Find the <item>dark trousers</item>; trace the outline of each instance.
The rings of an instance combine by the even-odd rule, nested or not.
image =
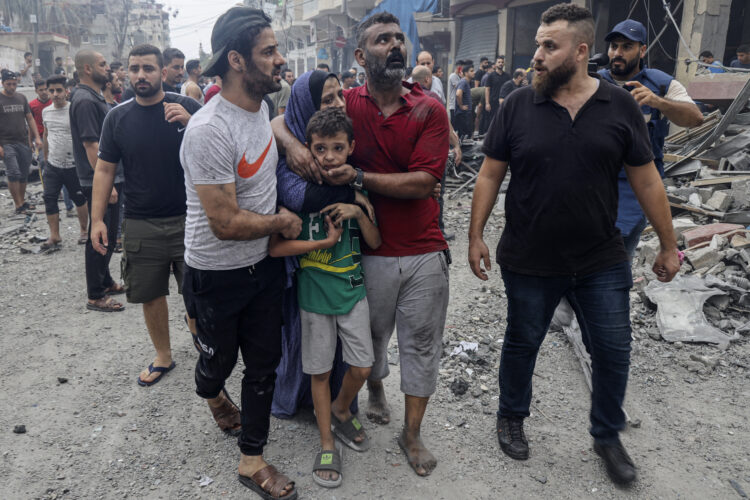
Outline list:
[[[92,186],[81,186],[82,190],[88,203],[89,222],[88,231],[88,240],[85,247],[85,266],[88,298],[93,301],[104,297],[106,289],[113,285],[114,281],[110,274],[109,265],[114,247],[115,249],[119,217],[119,203],[108,204],[104,216],[104,222],[107,227],[108,246],[106,255],[102,255],[94,250],[91,240],[91,220]],[[119,193],[122,187],[122,183],[117,183],[113,186]]]
[[[647,220],[644,215],[639,221],[630,231],[627,235],[623,233],[623,239],[626,251],[630,260],[632,261],[636,249],[640,240],[641,234],[647,225]]]
[[[43,198],[45,205],[45,211],[46,215],[51,215],[59,213],[58,200],[61,190],[65,187],[67,187],[72,199],[76,206],[81,207],[87,200],[81,188],[75,168],[59,168],[47,163],[43,171],[44,191]]]
[[[474,126],[474,114],[470,111],[463,111],[459,113],[457,112],[454,119],[455,123],[454,127],[456,132],[461,139],[467,137],[471,138],[473,136]]]
[[[633,283],[629,262],[623,262],[608,269],[585,276],[553,277],[540,277],[520,274],[501,268],[508,299],[507,327],[501,357],[499,373],[500,396],[498,417],[528,417],[532,393],[532,377],[538,352],[550,324],[554,312],[562,297],[566,297],[575,312],[581,328],[583,341],[592,359],[592,402],[590,414],[590,432],[597,442],[614,441],[624,427],[625,419],[622,407],[629,373],[631,333],[629,313],[629,291]]]
[[[195,343],[200,355],[195,369],[196,392],[201,398],[217,398],[236,364],[239,348],[245,365],[241,398],[242,406],[241,417],[242,429],[238,442],[241,453],[252,456],[261,455],[267,441],[276,375],[275,371],[281,356],[282,296],[285,278],[283,260],[268,257],[253,267],[223,271],[199,270],[184,264],[183,296],[188,315],[196,319],[197,331]]]

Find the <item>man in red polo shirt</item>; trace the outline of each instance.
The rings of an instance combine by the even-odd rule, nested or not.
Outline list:
[[[383,242],[377,250],[364,249],[362,262],[369,305],[375,359],[368,385],[370,399],[367,414],[370,419],[382,424],[390,422],[390,412],[385,396],[382,381],[388,374],[387,344],[397,325],[402,391],[405,395],[405,424],[398,441],[413,469],[420,476],[429,475],[436,466],[437,460],[422,443],[420,429],[429,398],[435,392],[442,344],[442,337],[449,295],[448,247],[438,225],[439,205],[430,195],[443,174],[448,154],[448,117],[442,104],[424,94],[419,85],[403,82],[406,57],[405,37],[395,16],[389,13],[380,13],[369,18],[358,27],[356,61],[367,73],[366,85],[345,91],[347,111],[353,122],[357,147],[350,164],[324,172],[316,171],[312,159],[299,149],[303,147],[291,136],[276,128],[277,140],[286,150],[289,166],[301,175],[322,178],[332,184],[348,184],[357,189],[366,189],[374,207]]]
[[[34,82],[36,94],[39,97],[29,102],[29,106],[37,127],[40,137],[43,135],[44,128],[42,118],[42,110],[53,103],[49,95],[46,80],[38,80]]]

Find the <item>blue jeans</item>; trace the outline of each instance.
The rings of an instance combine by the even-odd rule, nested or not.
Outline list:
[[[554,312],[562,297],[566,297],[576,314],[581,328],[583,341],[592,359],[593,383],[590,432],[597,442],[614,441],[625,425],[625,417],[621,408],[624,399],[629,371],[631,334],[629,314],[629,291],[632,285],[630,262],[623,262],[610,268],[586,276],[542,277],[518,274],[502,267],[502,274],[508,299],[507,325],[501,357],[499,376],[500,395],[498,417],[528,418],[532,392],[532,378],[538,352],[550,324]]]
[[[626,251],[631,262],[634,256],[634,253],[640,240],[641,234],[647,225],[647,221],[645,217],[641,217],[637,224],[632,228],[628,234],[622,234]]]

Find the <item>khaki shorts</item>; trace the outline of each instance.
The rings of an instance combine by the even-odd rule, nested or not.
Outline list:
[[[182,294],[182,285],[184,258],[184,239],[185,215],[172,217],[148,219],[124,219],[122,228],[123,250],[121,269],[128,303],[146,303],[163,296],[169,295],[169,274],[173,271],[178,287],[178,292]]]
[[[327,315],[310,312],[300,309],[301,333],[301,353],[303,372],[310,375],[322,374],[332,370],[336,349],[337,337],[341,337],[343,361],[352,366],[366,368],[372,366],[374,359],[372,340],[370,326],[370,316],[367,298],[365,297],[356,303],[350,313],[339,315]]]

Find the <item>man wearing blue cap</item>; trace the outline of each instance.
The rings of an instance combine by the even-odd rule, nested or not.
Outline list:
[[[694,127],[701,124],[703,120],[702,113],[688,95],[684,86],[671,76],[659,70],[646,67],[643,59],[646,54],[647,30],[641,23],[628,19],[617,24],[605,38],[609,45],[610,68],[600,70],[599,74],[605,79],[629,91],[640,106],[645,119],[654,156],[654,163],[663,177],[663,148],[665,138],[668,134],[670,121],[681,127]],[[628,255],[632,259],[642,231],[646,225],[646,219],[630,186],[624,168],[620,173],[618,181],[619,193],[618,215],[616,226],[621,231]]]

